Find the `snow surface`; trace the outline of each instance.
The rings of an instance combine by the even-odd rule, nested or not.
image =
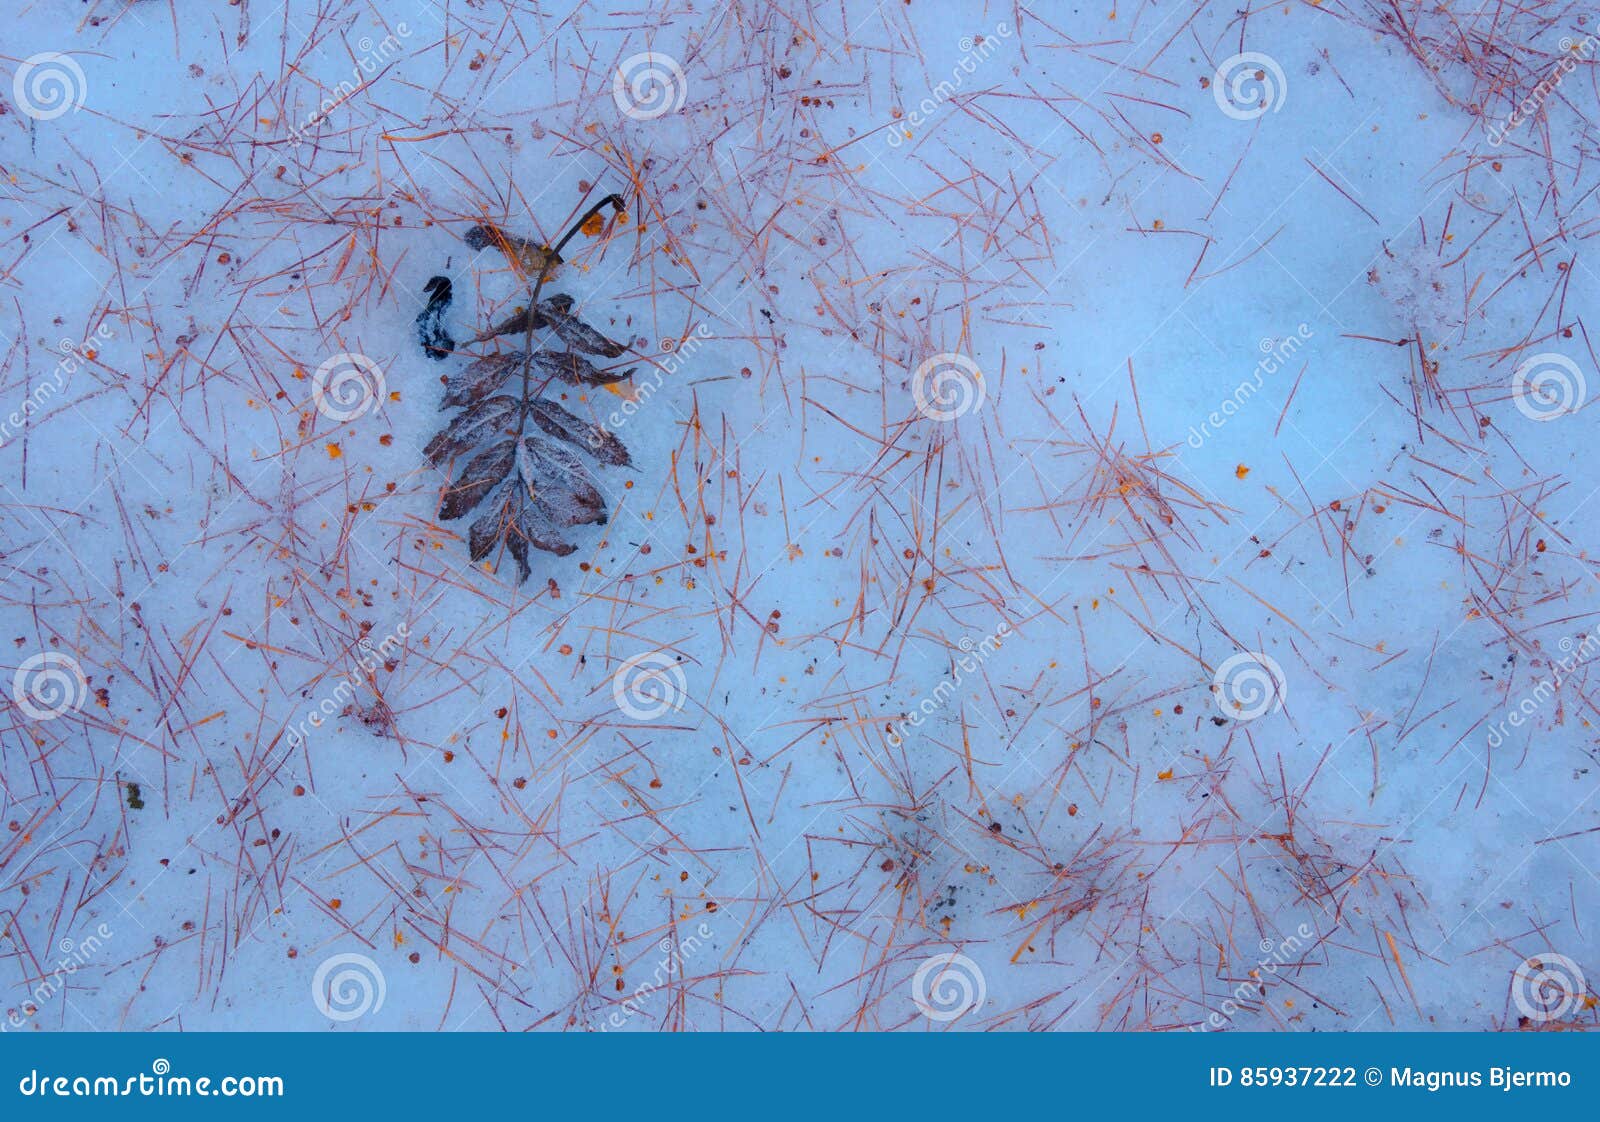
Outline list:
[[[38,0],[9,15],[4,94],[0,410],[0,672],[0,1025],[34,1029],[1464,1029],[1593,1026],[1599,810],[1589,659],[1598,651],[1589,410],[1555,408],[1539,393],[1600,389],[1589,334],[1598,179],[1594,18],[1579,5],[1280,4],[1243,14],[1219,4],[691,3],[632,10],[489,0],[243,0],[231,5]],[[632,469],[596,468],[610,523],[572,529],[572,556],[538,555],[530,580],[468,562],[462,524],[434,522],[443,475],[420,451],[441,423],[439,378],[468,360],[423,358],[413,328],[430,276],[453,278],[450,334],[464,341],[515,309],[526,288],[501,255],[461,241],[481,221],[546,242],[607,191],[627,196],[628,219],[578,237],[549,287],[641,355],[631,391],[550,390],[629,445]],[[342,422],[312,394],[319,366],[344,353],[367,356],[365,412]],[[1535,86],[1543,91],[1502,138],[1494,131]]]

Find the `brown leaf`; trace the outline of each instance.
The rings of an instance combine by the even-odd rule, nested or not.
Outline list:
[[[605,522],[604,501],[587,469],[577,458],[560,446],[535,437],[522,440],[522,449],[517,458],[519,472],[535,505],[558,527]]]
[[[482,224],[471,227],[462,238],[469,247],[476,250],[492,247],[501,251],[512,266],[520,272],[538,277],[562,263],[562,258],[547,247],[490,224]]]
[[[630,368],[622,372],[602,371],[580,355],[572,352],[555,353],[542,351],[534,354],[533,359],[534,365],[545,374],[576,385],[604,385],[623,381],[632,375],[636,368]]]
[[[545,324],[551,328],[561,340],[573,349],[610,358],[620,358],[627,350],[626,345],[611,340],[570,313],[574,303],[570,296],[558,294],[540,303],[540,314]]]
[[[517,441],[505,440],[490,447],[473,458],[455,482],[444,491],[439,513],[440,520],[447,521],[460,517],[477,505],[492,487],[507,476],[516,457]]]
[[[519,580],[525,580],[531,571],[528,563],[529,547],[558,556],[566,556],[575,551],[576,546],[562,537],[551,513],[544,503],[532,497],[518,479],[505,480],[494,492],[485,513],[476,520],[469,531],[469,547],[473,560],[483,560],[499,545],[507,549],[518,562]]]
[[[535,330],[550,328],[570,347],[576,350],[611,358],[621,357],[628,349],[626,344],[615,342],[572,315],[573,299],[569,295],[558,294],[540,302],[533,324]],[[481,343],[500,336],[525,334],[528,329],[528,311],[521,309],[488,330],[474,337],[470,342]]]
[[[441,402],[441,409],[470,405],[496,392],[513,371],[520,369],[523,359],[522,352],[514,351],[484,357],[476,360],[463,369],[447,376],[446,391]]]
[[[583,448],[601,462],[618,466],[631,466],[631,458],[626,448],[618,438],[599,426],[586,422],[556,403],[542,399],[536,399],[530,403],[530,415],[538,426],[548,435]]]
[[[517,401],[508,396],[498,396],[481,401],[455,417],[446,428],[435,435],[425,447],[424,453],[434,466],[440,466],[449,460],[464,454],[476,444],[480,444],[501,435],[514,436],[513,428],[519,406]]]

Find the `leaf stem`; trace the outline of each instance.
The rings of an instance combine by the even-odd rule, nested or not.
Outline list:
[[[531,377],[534,327],[538,320],[538,302],[544,283],[560,259],[561,250],[574,238],[591,219],[609,205],[619,213],[625,209],[625,199],[619,194],[613,193],[606,196],[590,207],[568,230],[565,234],[544,256],[544,261],[531,288],[526,318],[527,324],[524,340],[521,396],[516,437],[520,441],[524,431],[532,397],[532,384]]]

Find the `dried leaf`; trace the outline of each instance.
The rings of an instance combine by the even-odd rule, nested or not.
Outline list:
[[[517,457],[518,469],[529,495],[557,526],[571,526],[588,523],[605,523],[604,501],[587,469],[576,457],[559,446],[534,436],[522,440]]]
[[[575,385],[604,385],[622,381],[631,376],[637,368],[630,368],[622,372],[602,371],[580,355],[573,352],[553,352],[542,351],[533,354],[533,365],[545,374]]]
[[[571,314],[574,301],[569,295],[558,294],[540,302],[533,326],[535,330],[547,328],[553,330],[562,341],[575,350],[611,358],[621,357],[627,350],[626,344],[615,342]],[[501,336],[527,333],[528,327],[528,309],[521,309],[489,330],[475,337],[472,342],[479,343]]]
[[[611,340],[570,313],[574,303],[570,296],[560,294],[540,303],[541,317],[563,342],[573,349],[610,358],[620,358],[627,350],[626,345]]]
[[[461,517],[477,505],[494,486],[507,476],[515,460],[518,443],[514,440],[505,440],[490,447],[473,458],[452,485],[445,490],[439,512],[440,521],[448,521]]]
[[[566,527],[607,522],[606,503],[587,467],[565,445],[579,447],[604,464],[629,465],[628,451],[616,437],[555,403],[532,396],[532,377],[557,378],[572,384],[609,386],[627,379],[634,370],[616,373],[599,369],[579,352],[618,359],[628,350],[572,315],[573,299],[560,293],[540,302],[538,296],[549,269],[560,261],[559,250],[607,206],[622,210],[622,199],[612,194],[594,206],[552,250],[485,224],[469,230],[465,240],[475,249],[498,247],[516,267],[534,274],[529,293],[535,311],[518,313],[474,340],[479,341],[535,328],[547,328],[573,351],[513,351],[481,358],[447,377],[441,406],[462,411],[430,440],[423,451],[437,467],[466,456],[469,461],[441,497],[438,519],[448,521],[478,510],[467,534],[471,559],[481,561],[503,548],[517,560],[520,580],[530,575],[529,555],[532,548],[564,557],[578,548],[561,535]],[[545,436],[525,432],[530,417]],[[508,394],[504,387],[517,374],[519,389]],[[448,304],[448,279],[436,278],[444,287]]]
[[[501,251],[513,267],[537,278],[563,262],[561,256],[547,247],[489,224],[481,224],[468,229],[463,239],[471,249],[480,250],[491,246]]]
[[[464,407],[477,402],[498,391],[509,375],[522,366],[523,353],[514,351],[484,357],[476,360],[463,369],[448,376],[446,380],[446,391],[441,403],[441,408]]]
[[[497,396],[468,407],[466,411],[454,418],[446,428],[435,435],[424,448],[424,453],[434,466],[440,466],[449,460],[466,453],[473,445],[485,443],[498,435],[515,436],[514,426],[519,406],[517,400],[504,396]]]
[[[601,462],[618,466],[631,466],[631,458],[626,448],[618,438],[604,429],[581,419],[556,403],[537,398],[530,405],[530,414],[535,423],[548,435],[583,448]]]

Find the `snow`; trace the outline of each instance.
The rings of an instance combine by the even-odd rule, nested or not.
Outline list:
[[[1585,455],[1597,362],[1581,316],[1595,297],[1594,18],[1576,4],[1530,3],[1511,16],[1332,0],[1239,13],[1217,5],[753,4],[544,8],[508,0],[253,0],[199,11],[148,2],[39,0],[13,16],[0,133],[5,200],[0,385],[0,606],[8,642],[0,759],[0,1028],[52,1029],[1463,1029],[1594,1026],[1597,783],[1588,662],[1599,652]],[[439,378],[470,360],[424,358],[414,326],[432,276],[451,278],[450,334],[472,355],[521,343],[464,343],[526,302],[527,278],[461,235],[485,221],[545,244],[612,190],[629,213],[575,239],[550,282],[595,329],[634,346],[632,394],[558,385],[546,393],[626,442],[631,469],[592,464],[610,521],[569,529],[573,555],[474,567],[421,448],[446,421]]]

